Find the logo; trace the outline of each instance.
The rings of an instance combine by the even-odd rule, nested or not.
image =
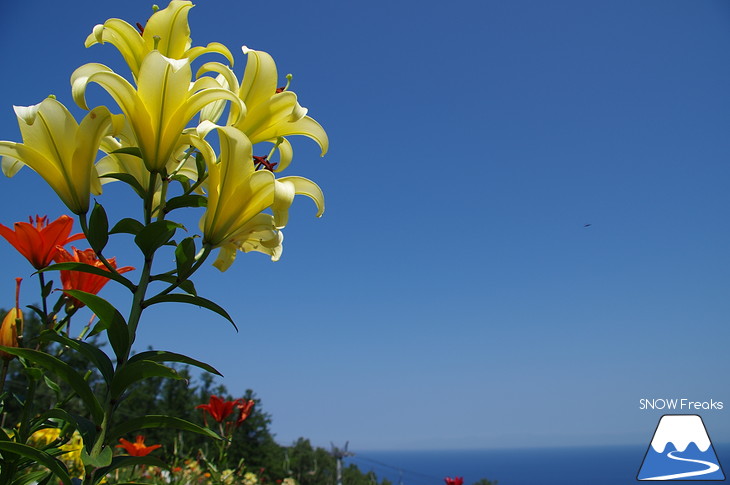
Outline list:
[[[660,420],[652,438],[637,476],[637,480],[667,481],[672,480],[724,480],[725,477],[701,417],[697,415],[663,415]]]

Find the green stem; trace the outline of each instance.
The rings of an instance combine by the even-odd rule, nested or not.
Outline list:
[[[202,185],[207,178],[208,176],[206,172],[199,180],[198,180],[186,191],[185,191],[184,195],[188,195],[192,193],[201,185]]]
[[[165,212],[166,198],[167,191],[169,184],[169,179],[165,177],[162,178],[161,189],[160,202],[158,206],[153,210],[159,214],[156,220],[160,221],[164,219]]]
[[[36,380],[29,375],[28,392],[24,401],[24,402],[20,425],[18,434],[20,443],[25,443],[29,436],[30,420],[32,416],[32,410],[37,384]]]
[[[2,373],[0,379],[0,395],[3,392],[6,379],[9,368],[9,360],[5,359],[2,359]]]
[[[42,302],[42,306],[44,322],[43,322],[46,328],[52,328],[52,319],[48,313],[47,302],[47,296],[45,292],[45,280],[43,271],[38,273],[41,292]]]

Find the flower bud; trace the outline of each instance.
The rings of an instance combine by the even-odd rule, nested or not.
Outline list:
[[[17,307],[10,310],[3,320],[0,326],[0,345],[7,347],[18,347],[19,345],[18,340],[19,328],[22,329],[23,316],[22,312]],[[7,361],[12,360],[15,356],[7,353],[0,350],[0,358]]]

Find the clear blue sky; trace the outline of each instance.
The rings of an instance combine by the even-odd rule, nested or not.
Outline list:
[[[242,256],[226,274],[207,267],[200,275],[198,289],[228,309],[241,327],[238,334],[218,316],[183,306],[169,306],[150,313],[142,326],[139,345],[175,350],[210,362],[225,374],[224,384],[235,394],[252,387],[274,419],[273,428],[282,444],[304,435],[322,446],[349,440],[352,449],[433,448],[648,443],[661,411],[639,411],[639,399],[668,397],[724,401],[726,410],[701,412],[714,441],[730,441],[730,393],[728,389],[730,318],[730,190],[730,5],[726,1],[614,0],[395,2],[380,0],[358,3],[320,0],[271,2],[200,0],[190,14],[194,43],[223,42],[236,52],[239,76],[245,62],[238,45],[271,52],[283,73],[294,73],[293,90],[328,131],[332,150],[323,160],[310,140],[295,140],[295,158],[289,172],[316,180],[326,192],[327,211],[319,221],[309,199],[296,200],[280,263],[257,254]],[[4,69],[0,93],[0,139],[20,140],[12,105],[35,105],[51,92],[71,107],[69,76],[77,66],[90,61],[119,66],[119,55],[112,46],[82,47],[93,25],[113,16],[142,23],[150,11],[149,1],[76,1],[72,3],[44,1],[0,6],[0,47]],[[1,180],[2,223],[7,225],[35,213],[62,214],[63,208],[38,176],[26,170],[13,180]],[[0,292],[11,302],[13,278],[31,273],[25,261],[7,247]],[[112,187],[99,200],[115,218],[133,198],[124,187]],[[113,246],[122,263],[135,265],[129,240],[120,237]],[[111,299],[123,294],[109,287],[103,294]]]

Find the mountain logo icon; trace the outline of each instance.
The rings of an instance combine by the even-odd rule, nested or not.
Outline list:
[[[679,480],[702,481],[721,481],[726,479],[701,417],[697,415],[664,415],[660,419],[637,476],[638,481],[662,481]]]

